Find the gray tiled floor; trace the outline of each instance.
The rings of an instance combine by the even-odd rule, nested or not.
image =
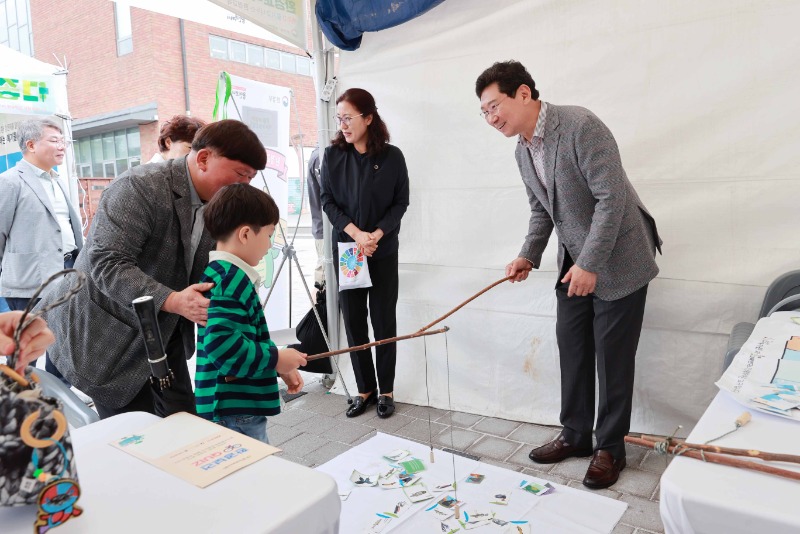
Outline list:
[[[346,402],[342,396],[328,394],[319,381],[312,378],[306,380],[306,395],[288,403],[283,414],[270,419],[268,432],[272,442],[283,449],[282,457],[312,467],[319,465],[373,436],[378,431],[427,444],[431,434],[436,448],[451,448],[450,412],[432,409],[429,429],[428,410],[424,407],[398,403],[398,411],[389,419],[377,418],[373,406],[362,416],[351,419],[345,418]],[[458,412],[452,412],[452,443],[455,450],[479,457],[481,461],[587,491],[581,483],[590,458],[572,458],[555,465],[536,465],[527,458],[531,449],[557,436],[558,428],[511,421]],[[629,507],[613,533],[663,533],[663,527],[659,514],[658,481],[666,465],[662,457],[654,457],[644,449],[630,447],[627,452],[628,466],[621,474],[619,482],[611,488],[595,492],[628,503]]]

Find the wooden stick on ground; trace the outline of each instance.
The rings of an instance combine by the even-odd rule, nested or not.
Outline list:
[[[680,456],[692,458],[722,465],[759,471],[769,474],[800,481],[800,472],[777,468],[757,462],[742,460],[722,454],[692,450],[681,450],[683,445],[669,445],[667,449],[668,453],[673,454],[680,452]],[[656,442],[630,436],[625,436],[625,442],[644,447],[655,449]]]
[[[775,461],[796,463],[800,463],[800,456],[789,454],[767,452],[754,449],[743,449],[724,447],[714,445],[689,443],[681,439],[657,436],[645,435],[643,434],[640,438],[653,442],[668,440],[670,445],[674,445],[680,448],[696,449],[708,452],[756,458],[766,461]]]
[[[391,343],[424,336],[440,334],[448,331],[450,329],[445,326],[443,328],[426,332],[422,331],[418,331],[411,334],[384,339],[354,347],[336,350],[318,354],[307,357],[307,361],[311,361],[337,355],[361,350],[375,346]]]
[[[418,332],[422,332],[427,330],[445,319],[457,311],[470,302],[496,286],[513,278],[512,276],[508,276],[493,283],[469,298],[442,316],[419,330]]]

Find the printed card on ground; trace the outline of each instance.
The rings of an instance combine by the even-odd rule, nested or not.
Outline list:
[[[411,508],[412,504],[409,500],[401,498],[395,503],[389,511],[385,512],[385,514],[396,518],[402,516]]]
[[[456,489],[456,482],[448,482],[446,483],[436,484],[430,488],[433,493],[439,493],[453,491]]]
[[[405,458],[411,454],[409,451],[402,449],[397,449],[383,455],[387,459],[394,462],[397,462]]]
[[[388,479],[394,476],[398,471],[399,470],[395,467],[391,467],[391,466],[384,470],[383,472],[379,473],[379,479]]]
[[[442,534],[454,534],[462,529],[461,528],[457,520],[453,519],[450,519],[446,521],[442,521],[440,525]]]
[[[454,509],[457,505],[460,507],[466,504],[462,501],[456,500],[454,496],[448,495],[441,498],[438,502],[439,505],[449,509]]]
[[[425,470],[425,466],[423,462],[416,458],[412,458],[407,460],[400,462],[401,467],[402,466],[406,473],[410,474],[414,474]]]
[[[505,533],[510,534],[531,534],[532,530],[531,531],[531,526],[528,522],[520,523],[515,522],[511,522],[510,526],[506,529]]]
[[[468,476],[467,475],[465,482],[475,484],[480,484],[485,479],[485,475],[482,474],[472,473]]]
[[[398,479],[400,486],[404,487],[413,485],[420,481],[421,477],[418,475],[412,474],[402,473],[398,475]]]
[[[385,517],[377,516],[365,530],[365,534],[378,534],[385,530],[386,528],[393,519],[389,517]]]
[[[430,499],[434,498],[434,495],[428,491],[424,484],[418,484],[413,486],[403,488],[404,491],[409,500],[413,503],[419,502]]]
[[[448,519],[454,515],[454,510],[447,508],[439,506],[438,503],[429,508],[426,510],[439,520],[444,521]]]
[[[506,528],[509,524],[509,522],[505,520],[495,517],[489,522],[494,528],[495,526],[498,530],[499,528],[501,532],[506,532]]]
[[[464,511],[459,521],[462,527],[466,530],[470,530],[489,525],[494,514],[490,511]]]
[[[368,475],[363,474],[356,470],[354,470],[350,477],[351,483],[352,481],[355,487],[369,487],[376,486],[378,482],[378,475],[374,474]]]
[[[541,496],[545,495],[554,491],[554,487],[549,483],[539,484],[534,482],[530,482],[523,480],[520,484],[520,488],[527,492],[537,496]]]
[[[490,504],[503,505],[507,505],[510,497],[511,491],[497,491],[492,494],[489,502]]]

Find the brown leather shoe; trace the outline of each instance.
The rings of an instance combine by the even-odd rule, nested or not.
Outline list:
[[[626,466],[626,458],[614,459],[611,453],[605,450],[599,450],[594,453],[585,477],[583,481],[583,485],[592,489],[601,489],[609,487],[617,482],[620,473]]]
[[[592,455],[592,450],[591,446],[585,447],[580,447],[567,443],[562,433],[557,438],[546,444],[532,450],[529,454],[529,457],[533,462],[545,464],[556,463],[570,457],[586,457]]]

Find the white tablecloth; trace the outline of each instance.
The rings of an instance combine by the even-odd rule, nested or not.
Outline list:
[[[705,463],[693,458],[674,458],[661,478],[660,511],[666,534],[723,533],[727,534],[780,533],[800,533],[800,482],[744,469]],[[716,445],[781,453],[800,454],[800,424],[791,420],[751,411],[752,421],[732,434],[714,442]],[[701,443],[720,435],[734,427],[734,421],[746,409],[721,390],[686,440],[692,443]],[[800,471],[800,465],[788,463],[773,463],[776,467]]]
[[[204,489],[199,488],[109,445],[111,440],[152,425],[161,419],[151,414],[136,412],[116,416],[72,431],[73,441],[82,492],[78,505],[84,509],[83,515],[70,520],[52,532],[59,534],[82,533],[142,533],[153,534],[167,532],[216,533],[337,534],[341,504],[334,479],[326,475],[274,456],[268,457],[238,471]],[[16,508],[0,508],[0,530],[3,534],[31,532],[36,512],[35,505]]]
[[[377,487],[354,487],[349,477],[355,468],[363,474],[373,474],[388,467],[390,463],[381,456],[395,449],[406,449],[426,464],[420,484],[430,487],[452,481],[455,466],[458,499],[465,502],[462,511],[493,511],[500,520],[529,520],[532,532],[539,534],[548,533],[567,534],[610,533],[627,508],[626,503],[588,492],[556,484],[554,493],[538,497],[518,489],[521,480],[538,481],[534,477],[436,450],[434,464],[429,463],[429,448],[418,443],[385,434],[379,434],[316,469],[329,474],[338,482],[340,491],[352,490],[348,498],[342,503],[341,528],[344,534],[363,534],[367,526],[377,519],[377,513],[391,511],[396,503],[404,497],[403,489],[384,490]],[[407,514],[391,521],[382,534],[412,533],[416,534],[441,533],[440,522],[426,509],[434,504],[437,500],[427,500],[413,505]],[[495,493],[505,493],[511,496],[507,505],[496,505],[488,503]],[[471,473],[482,474],[486,477],[481,484],[464,483],[464,478]],[[476,533],[503,532],[495,527],[486,526],[475,529]],[[440,497],[455,494],[451,493],[436,494]]]

